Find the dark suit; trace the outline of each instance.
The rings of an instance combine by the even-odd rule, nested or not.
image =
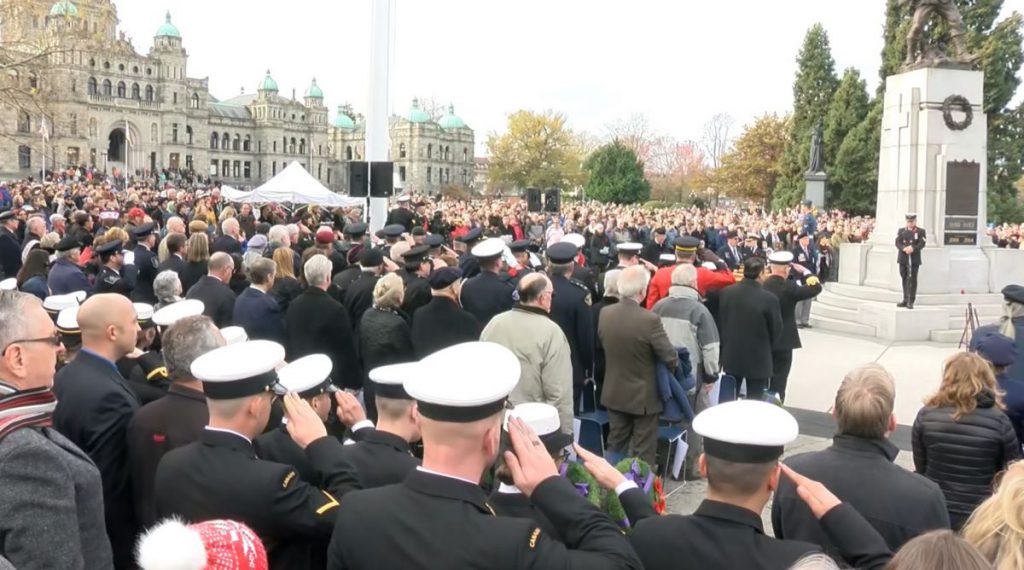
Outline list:
[[[464,309],[475,316],[482,330],[495,315],[511,309],[515,302],[515,289],[508,281],[502,280],[498,274],[482,270],[477,276],[465,282],[462,287],[460,299]]]
[[[446,297],[435,296],[413,316],[411,335],[416,358],[422,358],[437,351],[460,343],[478,340],[481,328],[475,317],[452,300]]]
[[[551,279],[554,292],[551,305],[550,317],[560,326],[570,345],[573,373],[574,401],[578,401],[580,392],[584,379],[593,372],[595,335],[590,307],[591,303],[590,292],[584,284],[567,278],[562,275],[551,275]]]
[[[233,254],[235,253],[240,254],[242,253],[241,244],[238,240],[231,236],[222,235],[214,239],[210,247],[210,253],[223,252]]]
[[[144,528],[157,522],[155,510],[156,502],[154,483],[158,465],[163,456],[170,451],[198,440],[208,420],[208,410],[204,393],[172,383],[166,396],[142,407],[137,412],[127,427],[127,449],[132,481],[135,510],[139,524]]]
[[[133,251],[134,255],[134,264],[135,268],[133,286],[132,301],[153,304],[157,302],[153,289],[153,282],[158,272],[159,265],[157,255],[142,244],[138,244]]]
[[[179,277],[181,279],[186,266],[185,260],[177,254],[170,254],[163,262],[158,265],[157,273],[170,270],[175,272]],[[184,287],[184,282],[183,284],[183,289],[187,291],[188,289]]]
[[[312,354],[319,353],[328,355],[333,362],[332,379],[335,386],[356,389],[362,386],[363,375],[356,349],[356,341],[348,313],[343,306],[318,287],[309,287],[291,302],[285,318],[285,326],[287,342],[286,347],[289,361]]]
[[[405,313],[412,317],[416,311],[431,301],[431,289],[429,283],[426,279],[415,275],[411,275],[403,269],[397,272],[402,277],[404,285],[404,295],[402,309]]]
[[[416,470],[400,484],[355,492],[345,498],[329,548],[329,569],[468,568],[512,567],[519,568],[547,568],[638,569],[642,566],[616,525],[579,495],[568,481],[553,476],[539,484],[530,498],[556,527],[563,529],[564,545],[545,534],[530,520],[494,516],[486,495],[478,485]]]
[[[16,276],[22,266],[21,249],[20,241],[17,238],[10,230],[0,227],[0,277],[7,278],[11,278]]]
[[[102,478],[106,527],[113,547],[115,564],[118,568],[128,567],[132,563],[135,533],[138,529],[135,521],[125,441],[128,425],[139,404],[114,364],[83,348],[73,361],[57,372],[54,383],[54,389],[59,402],[54,413],[54,426],[66,437],[87,453],[99,469]]]
[[[678,362],[678,354],[670,342],[659,317],[643,308],[633,299],[623,299],[603,309],[599,335],[605,354],[605,380],[600,402],[608,409],[610,422],[608,447],[627,456],[637,455],[653,466],[656,462],[657,432],[659,415],[663,410],[662,400],[657,386],[656,367],[659,361],[674,370]]]
[[[793,357],[793,350],[801,347],[800,337],[795,318],[795,309],[798,302],[811,299],[821,293],[823,287],[817,277],[809,276],[807,285],[802,285],[793,280],[771,275],[763,284],[764,290],[770,292],[779,299],[783,327],[782,333],[773,350],[773,370],[770,385],[770,390],[777,393],[781,399],[785,399],[786,390]]]
[[[719,326],[722,345],[722,365],[725,372],[736,377],[738,382],[746,378],[748,398],[760,398],[766,388],[773,371],[772,351],[782,337],[782,321],[779,298],[764,290],[756,280],[746,278],[735,285],[721,290],[718,295]]]
[[[346,289],[343,303],[349,313],[350,320],[356,330],[360,325],[363,314],[372,306],[373,298],[373,290],[381,277],[369,272],[361,271]]]
[[[302,481],[291,466],[258,459],[252,444],[241,435],[206,428],[198,441],[167,453],[158,467],[156,477],[157,516],[161,518],[176,515],[190,521],[228,519],[246,523],[262,540],[267,550],[271,569],[323,568],[323,544],[331,534],[343,495],[355,487],[356,480],[349,467],[338,460],[341,444],[335,438],[323,437],[311,443],[305,451],[310,463],[327,476],[322,489]]]
[[[389,212],[386,220],[385,225],[390,225],[395,224],[403,226],[406,232],[411,232],[415,215],[411,210],[401,206],[394,209]]]
[[[366,428],[358,431],[359,437],[357,443],[344,446],[340,456],[354,468],[362,488],[366,489],[401,483],[421,462],[413,456],[409,443],[397,435],[371,428]]]
[[[254,287],[250,287],[237,297],[234,307],[233,316],[234,324],[244,328],[249,338],[254,340],[259,339],[272,340],[283,344],[285,340],[283,316],[277,302],[273,297]]]
[[[728,265],[729,269],[734,271],[741,266],[743,259],[741,248],[739,245],[734,247],[727,244],[721,248],[715,253]]]
[[[234,307],[237,297],[230,287],[215,277],[207,275],[202,277],[187,291],[186,298],[200,300],[205,304],[203,314],[210,318],[219,329],[233,324]]]
[[[918,270],[921,264],[921,251],[924,247],[926,242],[926,232],[923,228],[917,227],[911,229],[904,227],[899,230],[895,242],[898,252],[898,257],[897,261],[899,266],[905,304],[912,307],[916,299]],[[912,247],[912,253],[908,255],[902,248]]]

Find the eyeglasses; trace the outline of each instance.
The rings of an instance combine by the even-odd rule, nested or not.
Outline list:
[[[4,353],[7,349],[16,344],[36,343],[39,342],[47,343],[54,347],[59,347],[62,342],[61,336],[59,332],[54,332],[51,336],[27,339],[21,339],[10,342],[0,353]]]

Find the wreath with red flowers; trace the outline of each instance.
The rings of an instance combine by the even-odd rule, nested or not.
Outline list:
[[[623,459],[615,466],[617,470],[624,474],[628,480],[633,481],[650,499],[653,507],[658,514],[664,514],[666,507],[666,500],[662,478],[656,474],[649,464],[637,457]],[[622,528],[628,533],[632,527],[619,499],[615,492],[611,490],[605,494],[604,511]]]

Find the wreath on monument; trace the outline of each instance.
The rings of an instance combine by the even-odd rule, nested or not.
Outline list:
[[[948,128],[955,131],[960,131],[969,127],[973,121],[973,111],[972,106],[966,97],[959,95],[951,95],[944,100],[942,106],[943,119]],[[957,121],[953,118],[952,113],[955,109],[964,112],[965,116],[961,121]]]

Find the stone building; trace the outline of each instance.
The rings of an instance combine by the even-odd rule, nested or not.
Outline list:
[[[237,186],[255,186],[274,175],[292,161],[297,161],[324,184],[336,190],[348,190],[348,162],[363,158],[364,127],[340,111],[331,121],[321,89],[314,78],[301,99],[284,97],[269,70],[254,92],[220,100],[209,93],[208,80],[188,77],[188,53],[169,13],[158,29],[148,54],[140,54],[119,28],[116,6],[109,0],[5,0],[0,25],[0,38],[29,57],[37,53],[44,56],[9,73],[6,81],[20,97],[0,100],[0,135],[8,140],[0,148],[0,177],[23,177],[37,174],[44,165],[49,169],[78,165],[94,166],[109,172],[115,168],[140,173],[166,170],[197,173]],[[448,184],[472,186],[474,134],[452,111],[433,122],[415,100],[408,116],[392,119],[391,129],[396,178],[417,191],[434,192]]]

